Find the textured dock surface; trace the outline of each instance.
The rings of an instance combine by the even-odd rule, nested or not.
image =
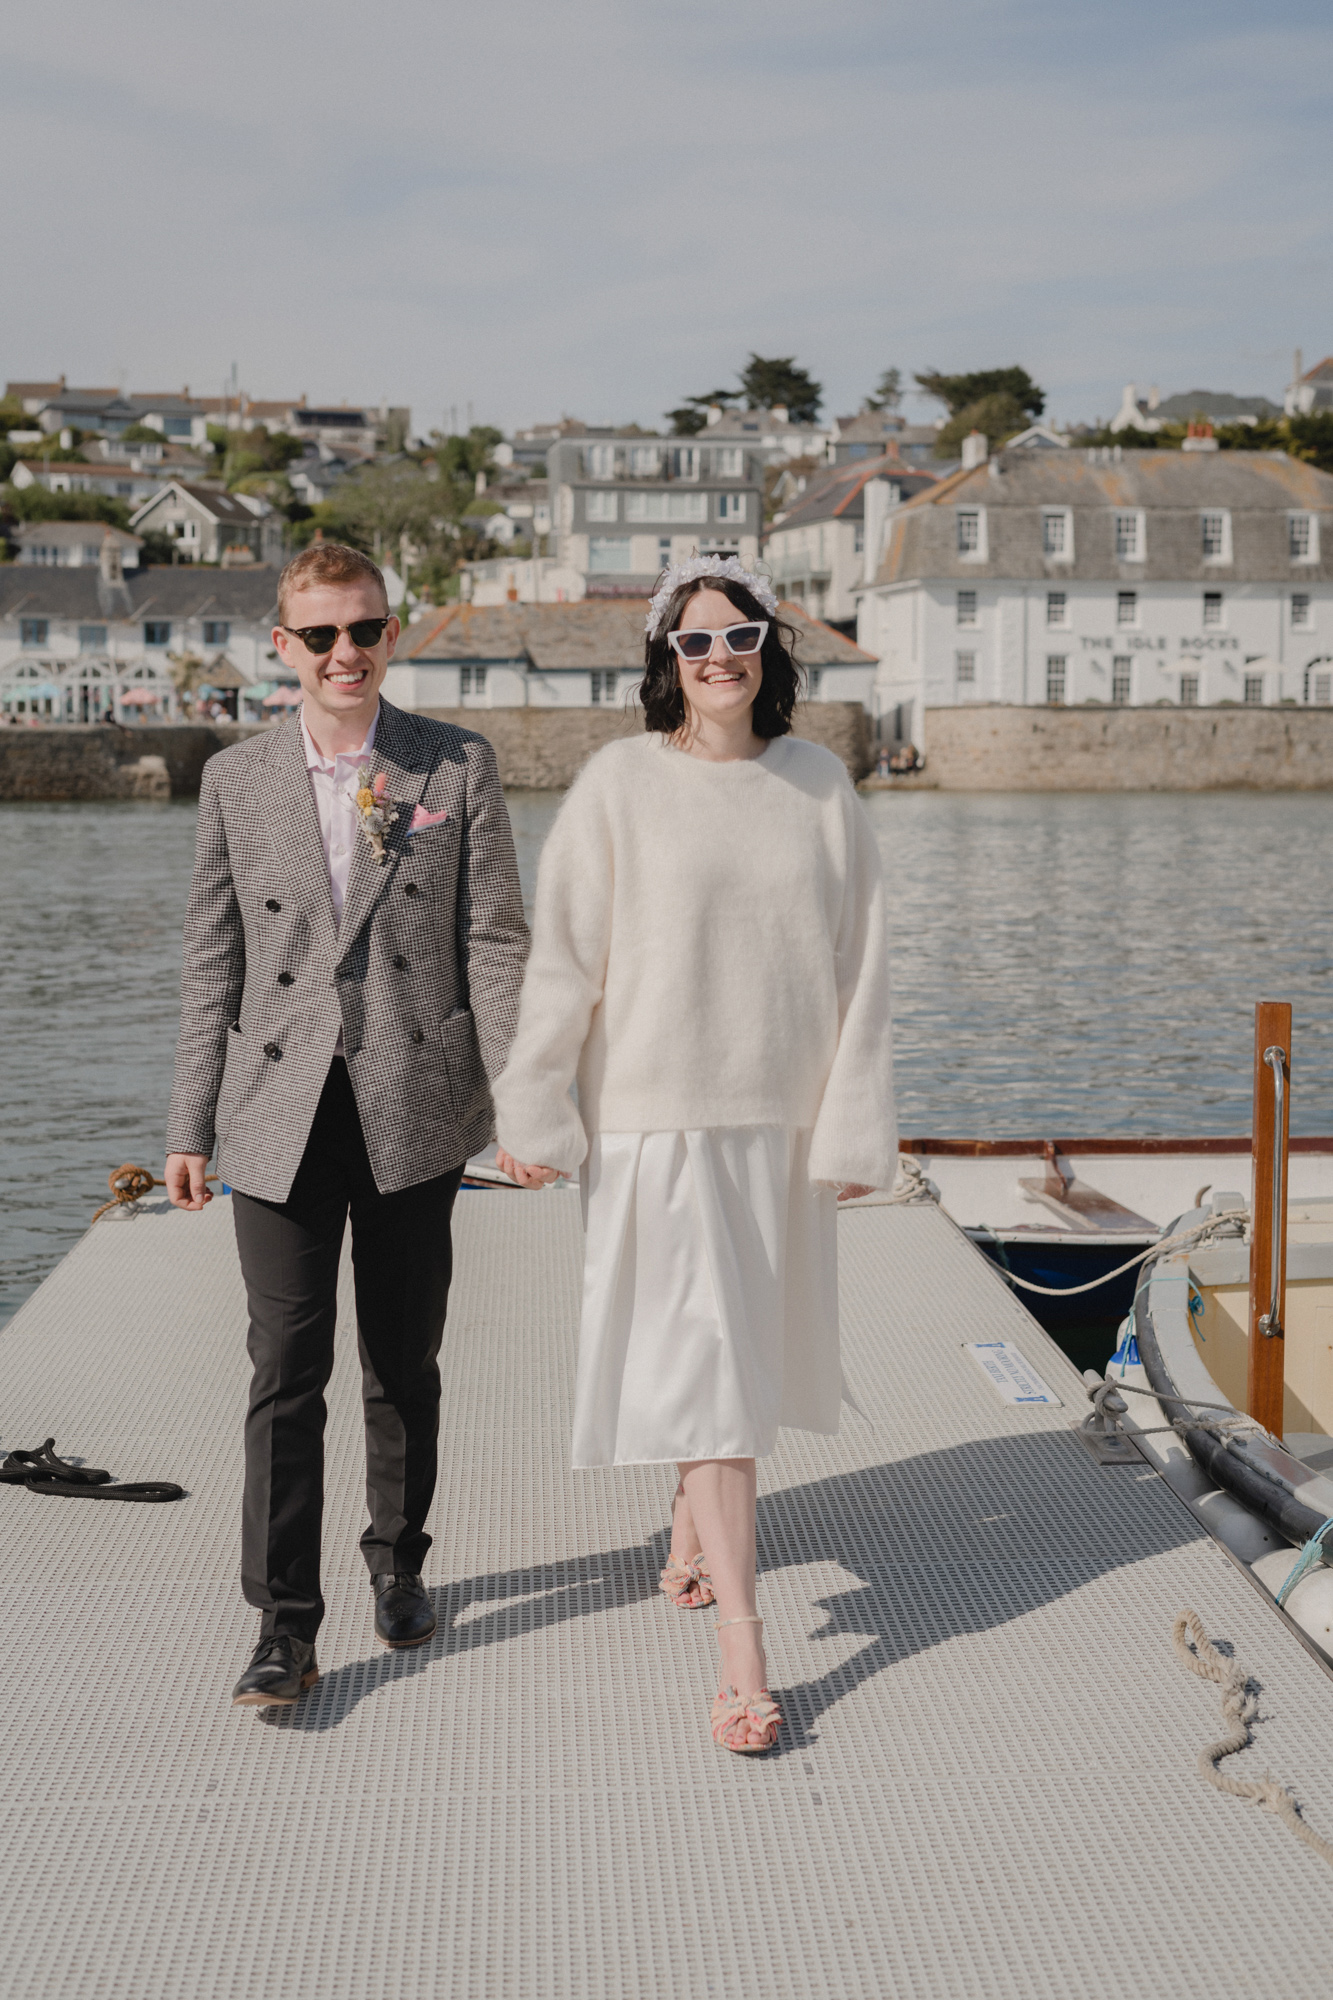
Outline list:
[[[884,1996],[1043,2000],[1147,1990],[1155,1996],[1330,1994],[1329,1872],[1273,1820],[1201,1785],[1193,1759],[1218,1730],[1216,1692],[1183,1672],[1169,1645],[1172,1616],[1188,1603],[1263,1684],[1260,1741],[1230,1768],[1269,1769],[1294,1786],[1314,1825],[1333,1833],[1333,1685],[1152,1473],[1095,1467],[1068,1429],[1082,1408],[1075,1376],[947,1219],[929,1208],[857,1210],[840,1218],[846,1374],[857,1404],[835,1441],[789,1435],[761,1469],[760,1552],[772,1682],[789,1721],[780,1755],[747,1760],[716,1752],[706,1731],[713,1644],[706,1616],[677,1613],[656,1592],[671,1481],[663,1468],[573,1475],[566,1456],[581,1243],[576,1199],[563,1192],[460,1196],[456,1287],[445,1343],[445,1435],[430,1573],[443,1614],[436,1641],[414,1654],[378,1650],[359,1553],[363,1468],[354,1341],[344,1339],[331,1392],[321,1684],[293,1711],[234,1711],[227,1700],[257,1625],[237,1592],[245,1322],[226,1199],[195,1218],[155,1208],[97,1225],[0,1336],[0,1435],[5,1449],[44,1438],[125,1478],[175,1478],[191,1497],[156,1508],[41,1497],[0,1486],[5,1642],[0,1657],[0,1994],[33,2000],[431,2000],[483,1996]],[[960,1343],[1012,1337],[1070,1407],[1004,1406]]]

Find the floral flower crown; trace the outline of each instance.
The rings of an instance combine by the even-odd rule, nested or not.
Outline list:
[[[650,638],[656,637],[671,597],[681,585],[704,576],[723,578],[744,585],[771,616],[777,613],[778,601],[769,583],[758,575],[744,570],[736,556],[707,555],[693,557],[664,571],[651,601],[646,623],[646,632]]]

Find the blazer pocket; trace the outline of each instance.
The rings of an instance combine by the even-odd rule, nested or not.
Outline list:
[[[484,1107],[488,1089],[488,1081],[481,1061],[474,1017],[470,1009],[459,1008],[440,1023],[437,1032],[444,1055],[450,1095],[455,1115],[460,1125],[465,1124]]]

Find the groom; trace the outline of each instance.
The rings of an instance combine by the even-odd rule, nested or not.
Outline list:
[[[492,748],[484,738],[392,707],[379,693],[399,631],[377,565],[353,548],[318,542],[288,564],[280,579],[274,644],[303,689],[300,715],[215,755],[202,776],[195,869],[185,924],[181,1025],[168,1126],[167,1191],[175,1206],[197,1212],[212,1198],[204,1179],[216,1142],[219,1179],[229,1187],[248,1303],[252,1383],[244,1433],[243,1596],[262,1613],[259,1643],[232,1696],[237,1704],[291,1703],[317,1679],[325,1391],[332,1367],[339,1253],[350,1213],[366,1437],[369,1523],[362,1537],[379,1639],[392,1648],[422,1644],[435,1630],[435,1611],[419,1574],[431,1539],[423,1527],[436,1484],[440,1385],[438,1361],[451,1274],[451,1213],[467,1158],[493,1136],[489,1080],[499,1073],[514,1029],[527,941],[513,842]]]

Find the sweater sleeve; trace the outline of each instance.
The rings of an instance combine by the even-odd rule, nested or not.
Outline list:
[[[839,1184],[854,1183],[886,1189],[893,1185],[898,1161],[896,1116],[893,1093],[891,1025],[886,898],[877,848],[869,821],[850,790],[844,805],[848,820],[846,884],[836,946],[839,1036],[812,1137],[809,1172],[813,1181]]]
[[[521,1162],[575,1172],[588,1151],[587,1133],[570,1092],[594,1013],[602,1000],[610,936],[613,876],[610,831],[598,789],[589,772],[570,791],[546,841],[539,868],[531,951],[521,994],[517,1029],[507,1064],[493,1087],[499,1144]]]

